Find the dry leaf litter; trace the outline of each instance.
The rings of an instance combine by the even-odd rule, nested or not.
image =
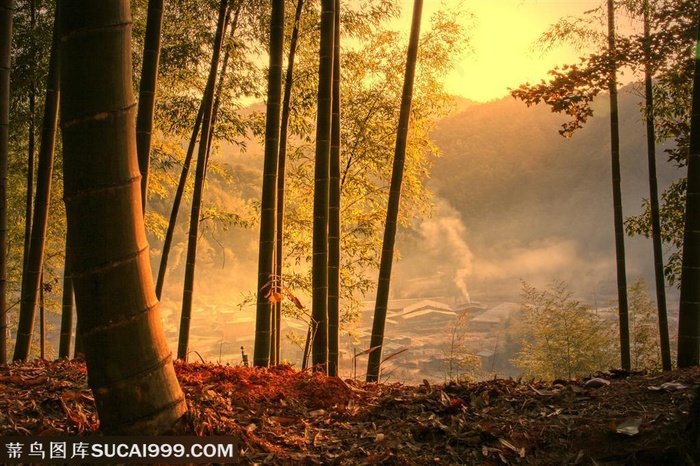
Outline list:
[[[299,371],[285,365],[266,369],[177,362],[175,367],[190,410],[172,434],[181,435],[238,435],[241,464],[458,465],[554,465],[695,464],[689,452],[688,415],[700,377],[700,368],[653,374],[611,372],[580,380],[546,382],[503,379],[435,385],[374,384],[328,377],[314,371]],[[0,366],[0,436],[47,435],[99,435],[99,425],[84,363],[77,361],[38,361]]]

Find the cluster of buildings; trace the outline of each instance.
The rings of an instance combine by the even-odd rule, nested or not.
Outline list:
[[[389,358],[382,366],[382,380],[386,382],[397,381],[406,383],[443,382],[447,379],[450,358],[456,356],[454,351],[467,352],[479,359],[481,368],[475,375],[514,375],[518,372],[508,364],[513,354],[508,354],[509,322],[520,313],[520,304],[506,302],[490,307],[477,303],[438,297],[390,300],[388,304],[382,359]],[[242,312],[236,305],[207,305],[193,316],[190,333],[191,340],[189,361],[207,361],[226,364],[242,364],[243,354],[250,355],[253,350],[255,330],[254,313]],[[374,302],[365,302],[360,312],[360,318],[349,331],[342,333],[340,345],[341,377],[364,379],[374,316]],[[300,366],[302,358],[302,350],[307,331],[307,323],[301,320],[283,318],[282,360]],[[168,340],[176,343],[179,320],[174,318],[178,313],[164,309],[162,317]]]
[[[397,355],[382,365],[383,380],[411,383],[420,383],[424,380],[431,382],[444,382],[449,376],[450,358],[458,358],[460,351],[478,358],[480,365],[472,375],[476,377],[486,374],[512,375],[515,371],[508,362],[513,356],[508,353],[509,323],[520,313],[520,304],[505,302],[492,307],[477,303],[462,302],[441,298],[391,299],[388,304],[382,358]],[[353,358],[358,348],[369,348],[374,314],[374,302],[368,302],[362,310],[361,317],[355,328],[353,338],[344,339],[344,359]],[[363,378],[366,358],[357,363],[358,373],[350,375]]]

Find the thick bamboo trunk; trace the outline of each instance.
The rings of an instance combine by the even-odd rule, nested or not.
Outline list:
[[[318,98],[314,183],[313,235],[312,244],[313,251],[312,266],[312,364],[322,370],[327,372],[328,350],[328,228],[330,175],[330,156],[332,113],[333,49],[334,35],[334,0],[322,0]]]
[[[290,114],[290,105],[293,77],[294,64],[301,16],[303,9],[304,0],[298,0],[296,5],[294,26],[292,32],[286,71],[280,123],[280,135],[278,159],[276,236],[275,257],[275,274],[281,283],[283,279],[284,243],[285,185],[286,158],[288,134],[288,125]],[[273,355],[276,364],[280,363],[281,343],[281,334],[279,330],[281,326],[281,301],[274,304],[274,316],[275,326],[278,330],[274,336],[275,340],[275,351]]]
[[[341,142],[340,125],[341,108],[340,99],[340,0],[335,0],[334,25],[334,48],[332,110],[331,144],[329,170],[329,227],[328,282],[328,376],[337,376],[339,368],[339,325],[340,303],[340,259],[341,249],[340,242],[341,228],[340,205],[341,200],[340,175]]]
[[[276,214],[277,204],[276,195],[279,145],[282,73],[284,34],[284,0],[273,0],[270,27],[270,49],[265,144],[259,245],[257,299],[256,303],[256,329],[254,353],[254,365],[259,366],[267,366],[270,362],[272,315],[272,304],[267,298],[265,285],[269,283],[275,271],[274,265]]]
[[[161,326],[158,301],[155,295],[141,205],[141,188],[135,140],[135,106],[131,76],[131,19],[128,0],[103,0],[96,2],[65,0],[60,3],[60,41],[62,110],[61,119],[64,147],[64,175],[68,233],[67,265],[73,280],[80,335],[85,351],[89,385],[93,392],[102,430],[106,433],[140,435],[157,434],[169,429],[186,410],[185,400],[176,379],[171,355]]]
[[[678,367],[688,367],[700,365],[700,56],[696,55],[695,62],[691,117],[690,147],[687,168],[687,194],[682,259],[682,270],[679,313],[678,346]],[[700,24],[699,22],[697,42],[700,43]],[[694,413],[699,426],[700,422],[698,413]]]

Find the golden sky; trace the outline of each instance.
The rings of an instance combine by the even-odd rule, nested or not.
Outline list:
[[[546,76],[547,71],[558,65],[577,62],[580,53],[570,47],[560,47],[543,55],[532,49],[533,44],[548,27],[562,17],[571,16],[580,16],[586,11],[601,6],[602,0],[489,0],[479,1],[465,0],[463,5],[476,16],[476,27],[470,33],[474,54],[467,54],[459,60],[454,71],[445,79],[449,93],[482,102],[500,98],[508,94],[508,87],[515,88],[526,82],[535,83]],[[427,28],[432,13],[441,7],[443,1],[449,4],[458,0],[424,0],[422,27]],[[412,0],[402,0],[403,12],[402,24],[410,25],[410,18],[413,4]]]

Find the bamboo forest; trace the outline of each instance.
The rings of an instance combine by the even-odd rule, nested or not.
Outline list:
[[[700,461],[700,25],[700,3],[692,0],[507,0],[486,2],[459,0],[0,0],[0,464],[217,464],[692,465]]]

